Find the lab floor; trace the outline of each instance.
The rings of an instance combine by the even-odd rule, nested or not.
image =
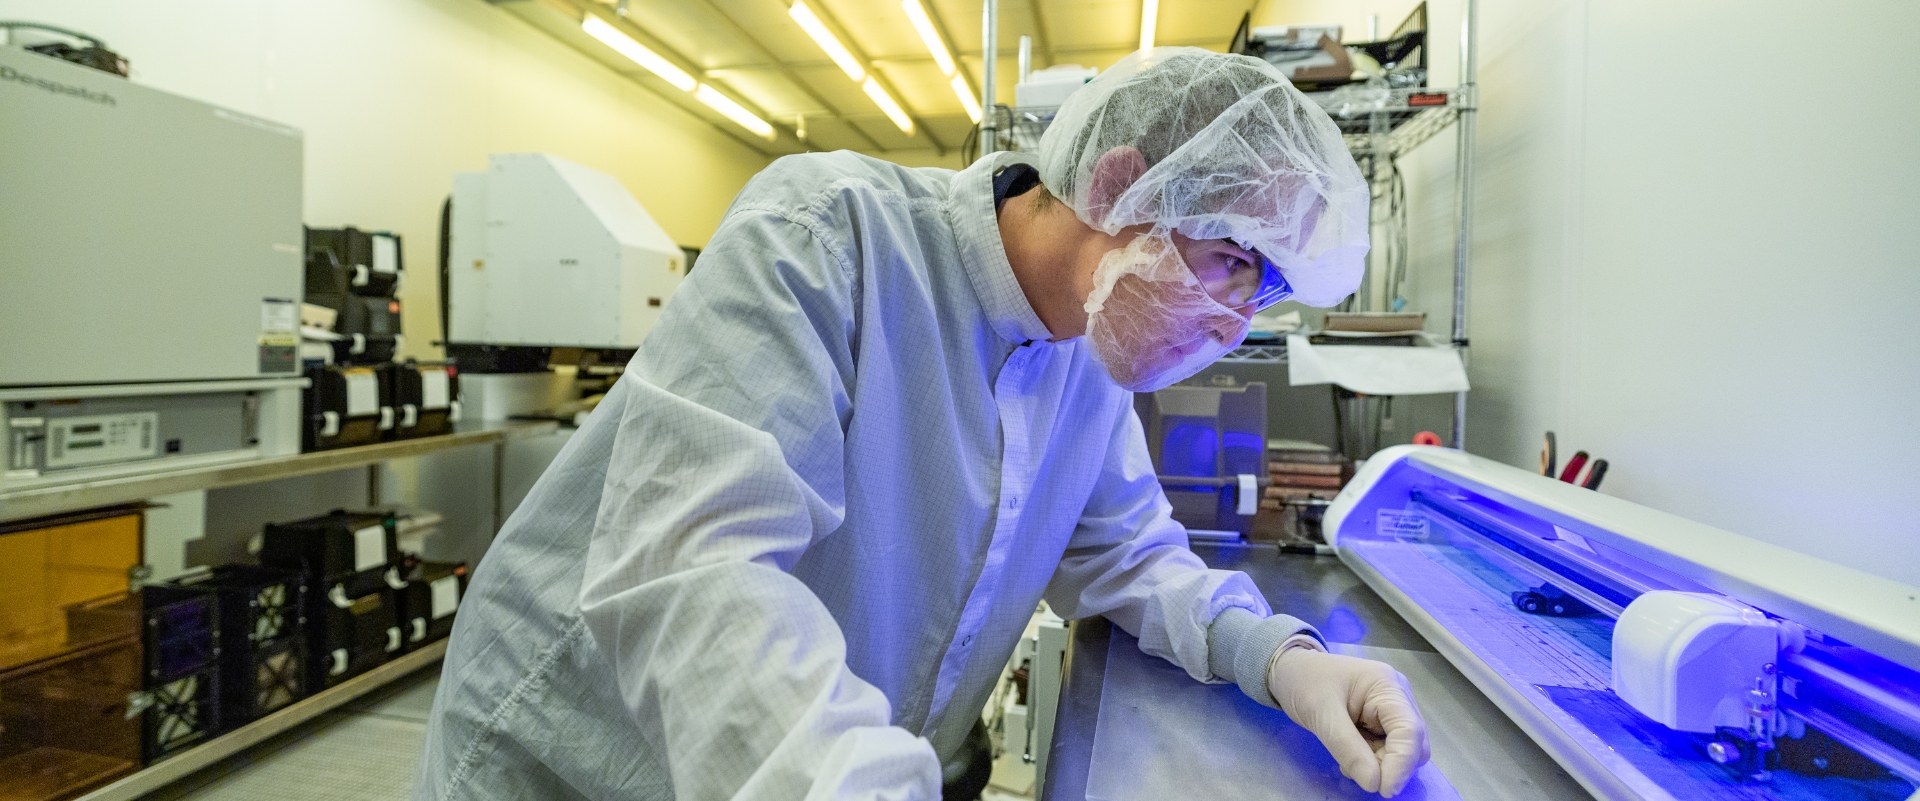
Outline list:
[[[404,678],[316,720],[145,797],[150,801],[252,801],[265,798],[287,801],[401,801],[409,796],[439,675],[437,665]]]

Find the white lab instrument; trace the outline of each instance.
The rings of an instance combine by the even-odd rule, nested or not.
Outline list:
[[[1908,797],[1920,783],[1920,760],[1912,752],[1920,727],[1920,590],[1479,457],[1437,447],[1399,446],[1372,457],[1330,506],[1322,527],[1346,563],[1590,792],[1603,799],[1683,799],[1717,797]]]
[[[1098,75],[1098,69],[1085,67],[1075,64],[1062,64],[1027,73],[1015,87],[1015,108],[1035,108],[1056,107],[1062,104],[1075,92]]]
[[[448,221],[445,275],[448,350],[465,371],[488,371],[472,349],[502,347],[634,350],[659,320],[666,303],[685,275],[685,253],[615,178],[544,153],[491,155],[487,171],[455,174]]]
[[[0,227],[0,386],[0,416],[7,441],[0,490],[67,483],[178,466],[296,453],[299,446],[298,304],[302,291],[302,134],[297,129],[154,89],[105,72],[18,48],[0,48]]]

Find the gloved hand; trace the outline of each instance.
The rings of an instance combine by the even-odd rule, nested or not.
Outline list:
[[[1385,663],[1302,648],[1289,648],[1281,651],[1268,667],[1267,686],[1274,699],[1293,721],[1315,734],[1341,766],[1342,773],[1364,789],[1390,798],[1401,791],[1430,754],[1426,729],[1405,677]]]

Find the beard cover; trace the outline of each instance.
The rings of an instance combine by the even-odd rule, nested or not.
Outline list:
[[[1123,388],[1135,392],[1152,392],[1188,378],[1241,344],[1250,328],[1249,320],[1208,295],[1185,263],[1166,229],[1158,228],[1134,238],[1127,247],[1107,252],[1094,272],[1094,288],[1084,307],[1089,314],[1088,335],[1095,355],[1110,377]]]

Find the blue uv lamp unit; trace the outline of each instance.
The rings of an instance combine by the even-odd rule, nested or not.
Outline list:
[[[1401,446],[1374,455],[1326,513],[1323,529],[1343,560],[1584,787],[1602,799],[1920,799],[1920,589],[1854,570],[1465,453],[1435,447]]]

